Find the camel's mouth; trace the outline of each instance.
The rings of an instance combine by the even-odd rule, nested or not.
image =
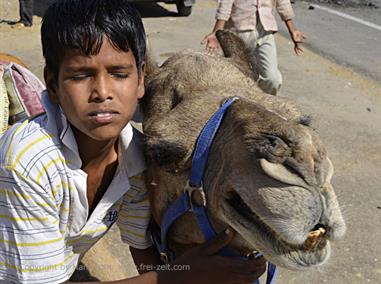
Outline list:
[[[256,230],[260,234],[255,234],[257,239],[258,238],[262,240],[262,247],[266,247],[266,250],[270,251],[270,255],[280,255],[287,258],[287,262],[282,264],[288,266],[291,268],[299,268],[314,266],[322,264],[329,257],[330,249],[329,242],[326,237],[321,238],[317,244],[312,248],[308,247],[304,244],[299,245],[291,244],[285,241],[268,225],[254,212],[250,208],[239,195],[236,191],[229,192],[229,196],[225,199],[226,203],[229,207],[229,211],[233,211],[241,217],[233,216],[228,219],[235,223],[235,227],[242,228],[244,231],[249,232]],[[252,244],[256,242],[255,240],[250,240],[243,237]],[[255,249],[261,251],[261,247],[255,247]],[[244,235],[248,235],[246,232]]]

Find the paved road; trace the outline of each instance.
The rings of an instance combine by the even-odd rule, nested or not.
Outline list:
[[[305,272],[294,272],[281,269],[278,283],[299,284],[332,283],[336,284],[359,283],[381,283],[381,174],[381,85],[364,77],[364,72],[355,72],[351,69],[340,66],[309,50],[301,57],[297,57],[293,54],[291,41],[278,34],[277,39],[280,68],[285,80],[280,95],[294,99],[309,113],[314,117],[314,126],[320,134],[334,163],[336,172],[333,181],[343,208],[348,227],[348,232],[344,240],[334,245],[333,256],[327,265]],[[187,18],[176,17],[174,5],[143,5],[141,11],[154,54],[160,62],[175,52],[187,48],[203,50],[199,43],[203,35],[211,30],[214,19],[215,0],[199,0],[192,15]],[[0,26],[0,51],[11,53],[21,57],[35,73],[41,77],[43,62],[41,56],[38,31],[40,26],[36,24],[31,30],[14,32],[8,27]],[[124,245],[118,239],[117,231],[113,230],[100,244],[109,251],[102,255],[104,269],[108,264],[108,260],[117,259],[119,263],[119,274],[113,269],[106,269],[113,278],[122,275],[133,275],[134,269]],[[300,24],[310,37],[311,49],[318,50],[311,44],[315,35],[318,42],[320,37],[301,21],[304,14],[310,11],[299,10],[303,3],[297,3],[296,7]],[[326,34],[331,45],[339,45],[342,40],[333,35]],[[325,21],[327,30],[334,29],[337,24],[328,20],[328,16],[321,16]],[[370,46],[367,50],[360,48],[365,53],[371,52],[380,46]],[[316,25],[312,17],[305,21]],[[0,4],[5,4],[14,2],[0,0]],[[16,11],[9,9],[13,18]],[[346,59],[337,60],[343,65]],[[322,45],[322,51],[330,49]],[[374,61],[366,65],[375,65]],[[347,47],[353,45],[346,42]],[[358,57],[355,54],[348,57]]]
[[[305,32],[308,37],[307,46],[314,51],[327,57],[344,66],[347,66],[381,83],[381,16],[380,9],[372,9],[364,7],[343,7],[335,5],[325,6],[322,4],[317,5],[302,1],[295,1],[294,8],[296,15],[295,21],[298,27]],[[282,35],[288,35],[284,25],[280,25]],[[374,3],[381,6],[381,1]]]

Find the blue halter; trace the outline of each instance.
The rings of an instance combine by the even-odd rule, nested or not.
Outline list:
[[[184,191],[167,210],[162,219],[160,230],[160,236],[154,238],[163,260],[167,262],[170,259],[175,259],[174,253],[169,250],[167,244],[167,236],[169,229],[173,222],[187,212],[193,212],[195,215],[200,228],[203,233],[205,240],[210,240],[218,235],[213,228],[208,218],[206,210],[206,195],[203,188],[203,179],[210,149],[214,138],[222,122],[224,115],[233,102],[239,97],[232,97],[225,102],[212,116],[202,130],[198,138],[194,154],[192,160],[192,165],[189,182]],[[266,284],[273,284],[275,281],[277,270],[276,266],[269,262],[267,269],[267,277]],[[227,248],[223,248],[219,254],[226,256],[233,256],[237,257],[237,255]],[[259,279],[254,284],[260,284]],[[198,202],[193,201],[197,197]],[[258,253],[256,257],[261,256]]]

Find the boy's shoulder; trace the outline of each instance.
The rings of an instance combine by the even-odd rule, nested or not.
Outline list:
[[[23,167],[23,164],[27,163],[38,155],[43,156],[43,153],[47,151],[47,149],[58,148],[59,144],[53,134],[47,130],[47,116],[43,114],[32,119],[27,119],[14,125],[5,132],[0,138],[0,165],[3,167],[17,168],[19,166]]]

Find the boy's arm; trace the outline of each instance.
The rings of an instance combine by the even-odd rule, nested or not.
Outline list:
[[[184,284],[205,283],[234,284],[232,283],[251,284],[261,276],[266,271],[266,260],[262,257],[252,260],[244,260],[216,255],[220,250],[228,245],[234,237],[234,233],[232,229],[227,229],[216,237],[186,252],[175,260],[167,269],[158,272],[158,284],[163,284],[180,283]]]
[[[301,44],[305,42],[306,36],[294,26],[293,22],[290,18],[289,20],[286,20],[285,23],[289,32],[291,38],[294,43],[294,50],[297,55],[301,55],[303,51]]]
[[[206,44],[206,49],[212,53],[216,53],[220,48],[220,46],[215,34],[216,31],[224,29],[226,23],[230,17],[231,16],[231,12],[234,1],[235,0],[220,0],[218,4],[218,6],[216,16],[216,21],[213,29],[211,33],[205,36],[202,41],[201,44]]]
[[[216,20],[215,26],[214,27],[211,33],[205,36],[202,41],[201,44],[206,44],[206,49],[211,52],[214,53],[216,53],[220,48],[220,46],[217,38],[215,34],[216,31],[224,29],[226,21],[224,20]]]
[[[303,43],[306,38],[306,36],[296,28],[292,20],[295,16],[290,0],[277,0],[276,3],[276,8],[278,13],[280,17],[285,23],[289,32],[291,38],[294,43],[294,50],[297,55],[300,55],[303,51],[302,47],[301,49],[301,44]]]
[[[158,278],[157,280],[158,276],[157,272],[151,272],[131,278],[116,281],[102,282],[100,283],[109,284],[157,284]],[[95,282],[65,282],[62,284],[92,284]]]
[[[243,260],[215,255],[224,247],[227,246],[234,236],[232,229],[219,234],[216,238],[188,251],[178,258],[171,264],[158,267],[155,272],[148,272],[133,278],[110,282],[103,282],[109,284],[183,284],[206,283],[233,284],[233,283],[248,284],[255,282],[266,270],[266,260],[262,257],[258,259],[250,260]],[[146,256],[144,258],[150,260],[150,257]],[[81,283],[84,284],[91,284],[89,283]],[[149,250],[147,253],[152,252]]]
[[[155,272],[157,266],[163,264],[160,259],[160,257],[155,247],[153,246],[143,250],[134,248],[130,246],[130,251],[132,255],[135,264],[138,271],[141,275],[127,279],[117,281],[101,282],[108,284],[158,284],[158,274],[159,273]],[[94,282],[75,282],[77,284],[90,284]],[[65,282],[64,284],[74,284],[74,282]]]
[[[137,269],[140,274],[145,273],[152,271],[154,271],[157,266],[163,264],[160,258],[160,256],[157,250],[154,246],[152,246],[144,250],[134,248],[130,246],[130,251]]]
[[[67,279],[66,274],[59,268],[71,265],[72,257],[65,257],[64,252],[64,238],[61,233],[57,221],[60,218],[56,212],[56,204],[54,198],[41,187],[34,177],[33,173],[29,172],[29,176],[25,176],[11,165],[6,167],[2,165],[0,172],[0,249],[3,253],[0,254],[0,267],[2,272],[0,275],[0,283],[4,280],[8,281],[12,280],[18,283],[23,283],[29,281],[37,281],[41,278],[41,283],[47,279],[54,279],[58,281],[61,279]]]

